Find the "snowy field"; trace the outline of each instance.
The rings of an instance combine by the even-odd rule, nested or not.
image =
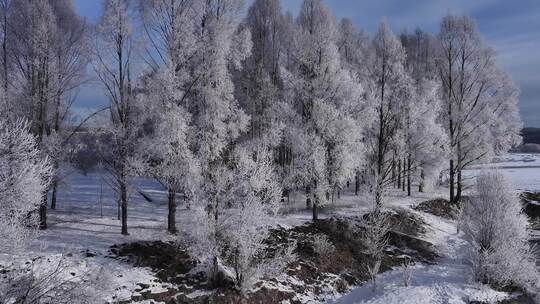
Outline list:
[[[130,203],[128,211],[130,230],[130,236],[126,237],[119,234],[121,222],[117,220],[118,210],[114,193],[108,185],[104,174],[94,172],[84,175],[72,171],[63,181],[58,190],[57,206],[56,210],[49,210],[48,228],[39,239],[51,249],[61,250],[65,247],[72,248],[91,248],[95,250],[106,251],[112,244],[120,242],[127,242],[131,240],[160,238],[164,234],[165,220],[167,215],[166,202],[166,192],[158,183],[150,179],[136,178],[130,183],[134,186],[130,192]],[[151,197],[154,201],[148,202],[137,191],[142,191]],[[182,207],[178,212],[182,215]]]
[[[514,185],[516,190],[521,191],[532,191],[530,192],[540,191],[540,154],[510,153],[496,158],[493,163],[472,166],[469,170],[464,170],[464,177],[468,180],[469,184],[472,184],[472,180],[481,170],[495,168],[507,175],[511,180]]]

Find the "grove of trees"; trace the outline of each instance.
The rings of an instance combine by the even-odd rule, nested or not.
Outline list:
[[[297,17],[282,10],[279,0],[255,0],[245,13],[242,0],[104,0],[101,20],[94,27],[77,15],[71,0],[1,0],[0,5],[2,20],[2,97],[0,121],[0,177],[1,222],[9,224],[31,209],[39,209],[39,227],[47,229],[48,192],[52,192],[50,207],[55,209],[61,162],[69,162],[72,155],[62,148],[81,124],[74,122],[72,106],[77,88],[94,75],[108,97],[107,144],[99,147],[98,151],[118,200],[123,235],[129,234],[130,178],[139,175],[153,177],[167,189],[169,214],[166,221],[169,233],[186,230],[195,252],[211,264],[216,277],[221,263],[231,263],[239,287],[244,288],[263,270],[269,272],[284,266],[279,258],[262,267],[254,262],[270,226],[268,218],[277,211],[292,191],[305,191],[306,207],[311,210],[313,221],[318,221],[320,209],[333,203],[350,183],[372,194],[373,256],[377,256],[387,224],[381,213],[389,189],[400,188],[410,195],[437,183],[448,187],[450,201],[459,203],[464,193],[463,169],[519,145],[522,124],[517,110],[518,90],[510,77],[497,65],[494,50],[487,46],[471,17],[450,15],[443,17],[437,36],[418,29],[396,35],[387,22],[382,22],[372,37],[355,27],[350,19],[338,20],[321,0],[304,0]],[[192,228],[176,222],[177,196],[181,194],[198,224]],[[12,170],[23,172],[19,179],[12,179]],[[491,267],[485,261],[479,258],[479,267]],[[476,236],[470,231],[471,242],[478,246]],[[281,256],[291,256],[290,249],[284,249]],[[478,191],[490,191],[482,183]]]

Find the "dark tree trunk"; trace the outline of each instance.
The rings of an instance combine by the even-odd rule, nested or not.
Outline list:
[[[290,192],[288,189],[287,194],[287,204],[290,204]]]
[[[450,159],[449,166],[449,184],[450,198],[450,202],[455,202],[454,197],[455,192],[454,189],[454,163],[453,159]]]
[[[39,229],[43,230],[47,229],[47,191],[45,191],[45,192],[42,196],[42,201],[39,208],[39,216],[40,220],[39,225]]]
[[[411,163],[410,156],[407,160],[407,195],[410,196],[411,196]]]
[[[121,219],[122,223],[121,234],[124,235],[129,235],[127,227],[127,204],[123,203],[121,207]]]
[[[457,186],[455,198],[455,203],[459,203],[461,199],[462,189],[462,178],[461,174],[462,170],[462,155],[461,140],[457,140],[457,163],[456,170],[455,170],[457,174]],[[460,130],[457,134],[461,134]]]
[[[219,287],[220,283],[218,279],[219,275],[217,274],[219,273],[218,258],[219,257],[215,256],[213,258],[212,269],[210,277],[210,284],[214,287]]]
[[[401,188],[401,159],[398,160],[397,175],[397,187],[398,189]]]
[[[420,175],[420,180],[418,189],[421,193],[423,192],[424,180],[425,178],[423,168],[421,168]]]
[[[376,209],[377,211],[381,209],[382,207],[382,188],[380,184],[378,184],[377,186],[376,184],[375,195],[375,203]],[[379,183],[378,181],[377,183]]]
[[[168,232],[174,234],[177,232],[176,227],[176,191],[169,189],[168,192]]]
[[[316,201],[314,201],[313,204],[312,212],[313,214],[313,221],[317,221],[318,219],[318,208],[317,204],[318,205]]]
[[[125,183],[125,177],[121,182],[120,190],[121,198],[121,234],[124,235],[128,235],[127,218],[127,191]]]
[[[455,202],[458,203],[460,202],[462,193],[462,180],[461,169],[459,168],[457,168],[457,186],[455,198]]]
[[[307,186],[306,187],[306,192],[305,190],[306,196],[306,209],[311,209],[312,202],[311,201],[311,189],[309,185]]]
[[[57,193],[57,191],[58,183],[56,179],[54,179],[52,186],[51,207],[51,209],[54,210],[56,209]]]
[[[406,190],[406,175],[407,171],[406,164],[406,158],[404,158],[403,161],[403,173],[402,186],[401,184],[402,188],[401,190],[404,191]]]
[[[359,185],[360,183],[358,173],[359,175],[358,171],[355,175],[355,195],[358,196],[359,189]]]
[[[391,175],[393,187],[396,187],[396,166],[395,161],[392,161],[392,164]]]

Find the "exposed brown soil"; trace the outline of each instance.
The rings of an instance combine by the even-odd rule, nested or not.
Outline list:
[[[414,207],[415,210],[421,211],[435,215],[441,217],[448,219],[456,220],[459,215],[459,204],[452,203],[447,200],[442,198],[430,200],[421,203]]]
[[[518,296],[513,298],[499,301],[495,302],[498,304],[536,304],[536,302],[530,297],[524,294],[522,294]],[[474,301],[469,303],[471,304],[490,304],[486,302]]]
[[[297,260],[289,265],[287,274],[303,284],[299,285],[288,282],[279,282],[274,278],[267,279],[268,284],[259,284],[257,291],[243,296],[231,285],[219,288],[210,293],[203,293],[195,298],[186,296],[196,290],[209,291],[204,273],[193,273],[192,269],[198,264],[191,258],[184,249],[172,243],[156,242],[140,242],[111,246],[111,253],[116,257],[127,261],[138,267],[151,267],[161,282],[171,283],[168,290],[159,294],[148,293],[149,286],[142,284],[138,291],[140,295],[132,300],[152,299],[170,303],[278,303],[286,299],[293,303],[300,303],[301,295],[313,297],[323,296],[329,289],[343,292],[368,280],[366,269],[367,262],[371,260],[363,251],[361,218],[343,219],[330,218],[320,220],[290,229],[279,227],[272,230],[269,238],[266,242],[267,248],[266,256],[271,256],[278,250],[295,241],[297,245],[296,250]],[[436,257],[433,246],[429,243],[418,238],[425,231],[423,220],[408,211],[399,209],[389,214],[393,229],[388,234],[389,245],[382,258],[381,272],[387,271],[396,266],[402,265],[406,259],[414,262],[431,263]],[[325,234],[336,249],[330,256],[321,257],[316,254],[313,245],[313,235]],[[271,287],[278,284],[289,284],[285,290]]]
[[[535,219],[540,219],[540,193],[536,192],[523,192],[520,197],[524,205],[524,211],[530,218]]]

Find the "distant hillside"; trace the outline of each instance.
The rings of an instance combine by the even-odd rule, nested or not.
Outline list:
[[[523,139],[523,143],[533,143],[540,144],[540,128],[530,127],[525,127],[527,128],[523,128],[522,133]]]

